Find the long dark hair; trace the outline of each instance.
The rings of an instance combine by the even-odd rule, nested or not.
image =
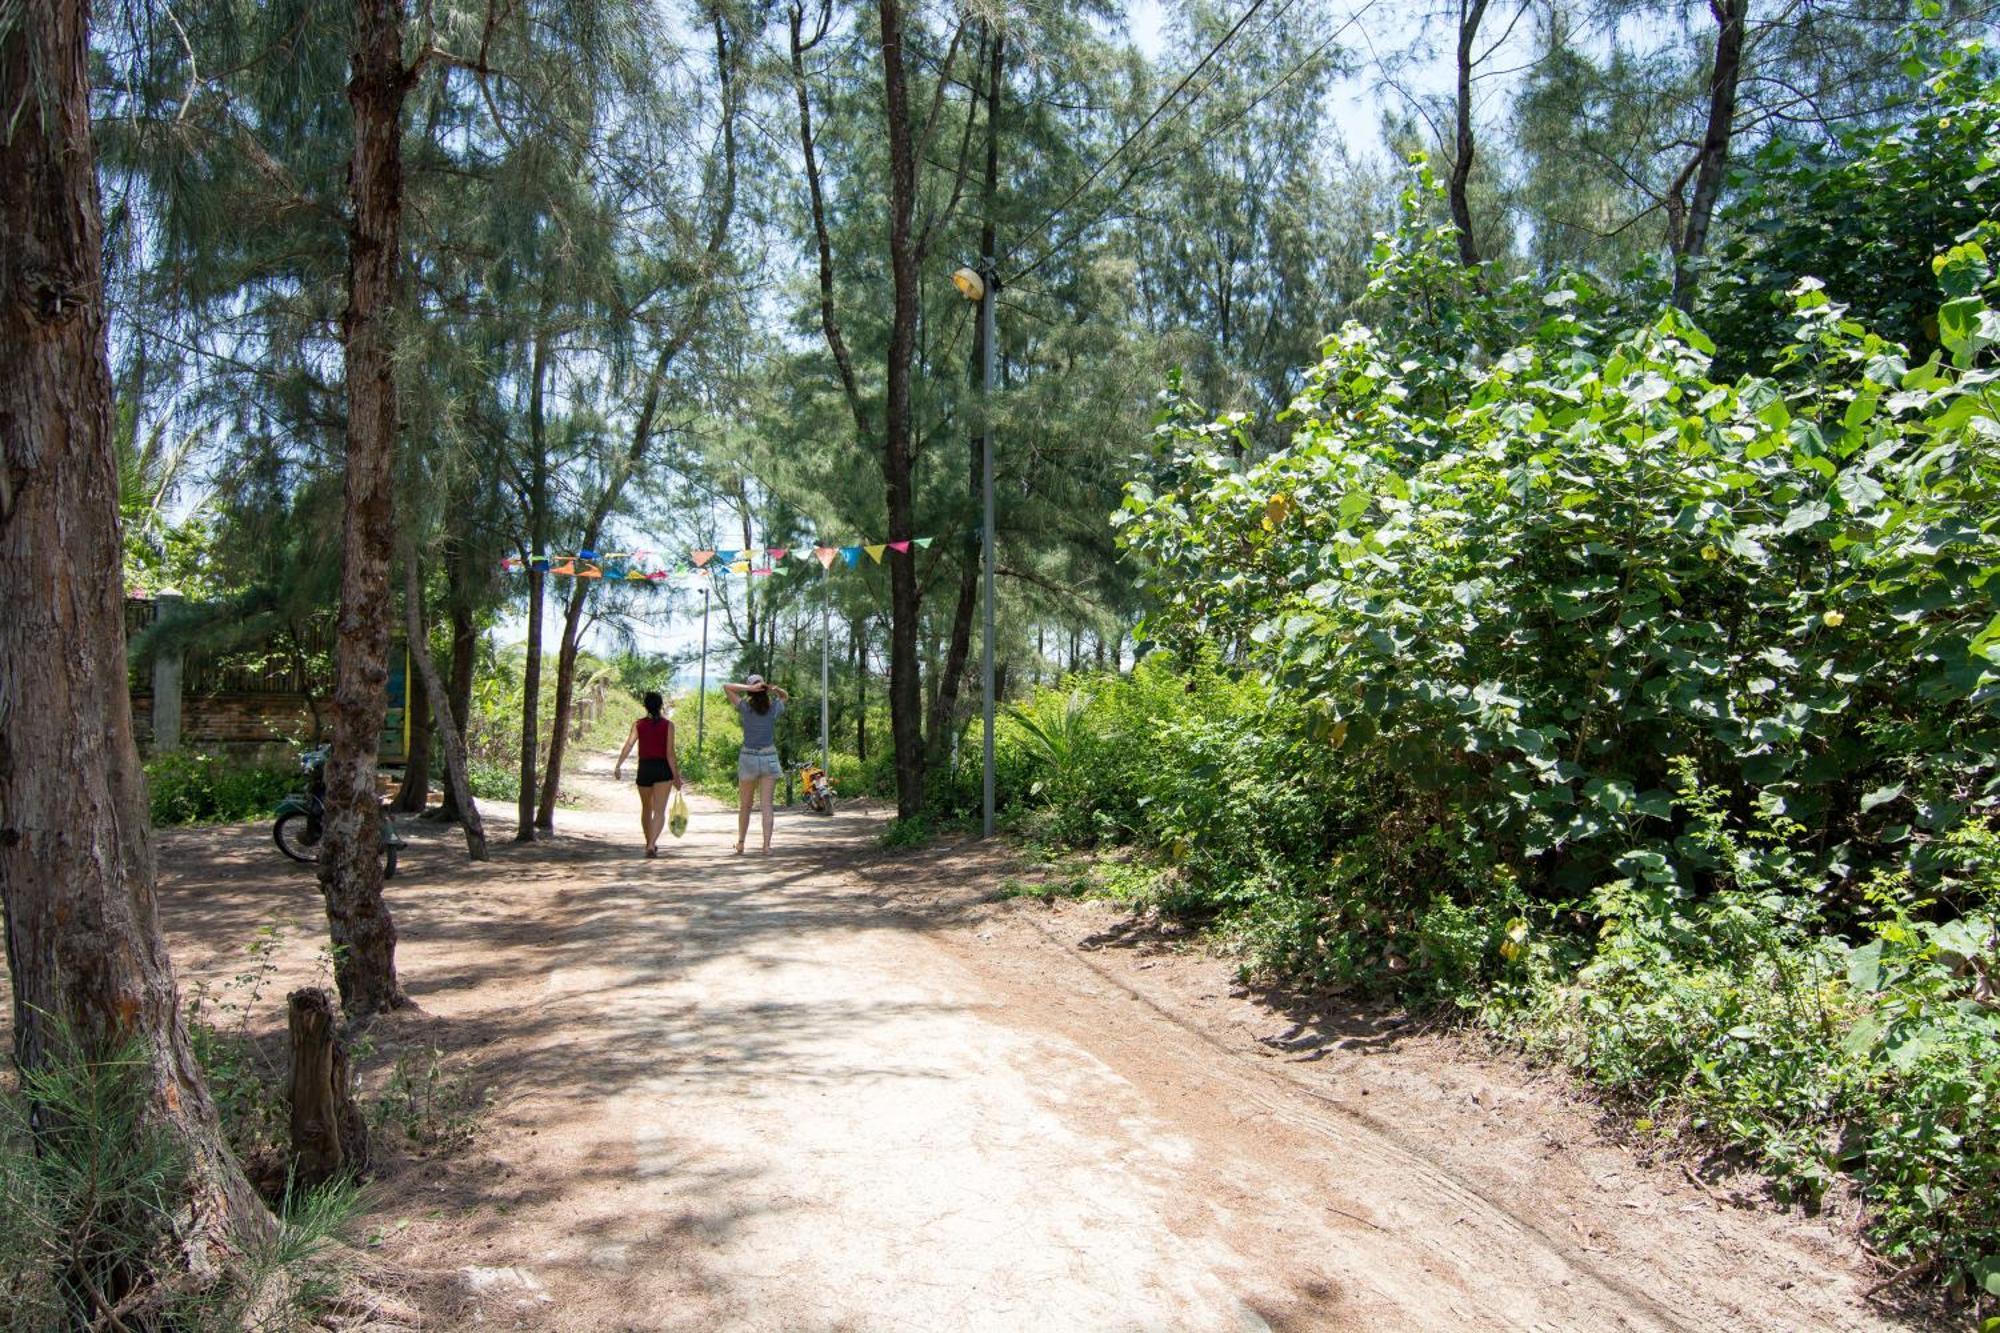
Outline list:
[[[749,703],[759,715],[768,713],[770,706],[769,688],[767,684],[759,686],[748,692],[747,699]]]
[[[661,716],[663,705],[662,695],[656,691],[648,691],[643,696],[642,703],[650,718],[654,720],[659,720]]]

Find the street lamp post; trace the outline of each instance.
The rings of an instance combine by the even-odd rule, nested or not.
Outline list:
[[[992,255],[983,255],[979,272],[964,267],[953,273],[953,282],[965,298],[978,301],[982,350],[981,385],[983,411],[981,424],[983,633],[982,637],[983,775],[982,807],[983,836],[991,837],[995,830],[995,537],[992,418],[996,357],[996,307],[998,282]]]

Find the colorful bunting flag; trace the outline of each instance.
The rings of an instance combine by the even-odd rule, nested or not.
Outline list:
[[[629,553],[599,552],[588,549],[565,555],[538,553],[523,557],[505,556],[499,562],[503,572],[531,571],[580,578],[602,578],[633,582],[663,582],[670,579],[713,575],[717,566],[739,575],[770,576],[789,558],[805,562],[817,560],[824,572],[830,572],[837,557],[849,568],[856,566],[864,550],[874,564],[882,564],[886,553],[908,554],[914,549],[930,549],[936,537],[921,537],[895,541],[839,546],[778,547],[691,550],[684,561],[644,560],[652,553],[642,548]],[[667,568],[646,569],[646,565],[670,564]]]

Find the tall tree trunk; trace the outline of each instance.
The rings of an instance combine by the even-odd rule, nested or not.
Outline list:
[[[1693,196],[1682,220],[1677,220],[1673,304],[1684,311],[1692,308],[1695,284],[1692,260],[1702,256],[1722,186],[1734,125],[1735,108],[1750,0],[1710,0],[1709,9],[1718,26],[1716,50],[1711,74],[1708,119],[1693,175]]]
[[[483,821],[470,791],[464,740],[447,706],[437,710],[436,725],[446,761],[447,787],[462,815],[469,859],[477,861],[488,860]],[[434,697],[444,700],[447,694],[435,668],[423,615],[422,589],[414,548],[409,548],[405,558],[405,608],[406,632],[418,677]]]
[[[853,621],[853,638],[855,653],[856,708],[856,751],[858,763],[865,764],[867,756],[867,682],[868,658],[865,635],[867,619],[865,615]]]
[[[393,616],[387,571],[394,538],[392,492],[398,409],[392,339],[400,250],[402,108],[411,76],[402,59],[404,12],[401,0],[357,0],[349,96],[354,118],[354,150],[350,168],[348,305],[343,318],[347,398],[346,452],[341,586],[336,651],[333,742],[328,760],[320,878],[335,956],[335,982],[349,1016],[386,1011],[407,1004],[395,970],[396,931],[382,892],[380,809],[376,787],[377,747],[386,712],[387,657]]]
[[[543,771],[539,805],[534,816],[535,832],[546,835],[553,834],[555,807],[559,796],[561,775],[565,757],[568,723],[572,702],[582,614],[590,585],[597,580],[575,579],[565,605],[564,618],[559,644],[549,746]]]
[[[1476,37],[1489,0],[1460,0],[1456,58],[1457,82],[1455,152],[1448,188],[1450,210],[1457,232],[1461,262],[1468,267],[1476,267],[1480,262],[1473,231],[1468,189],[1475,151],[1472,117],[1472,77]]]
[[[39,1071],[61,1057],[60,1034],[67,1028],[91,1053],[141,1041],[150,1115],[185,1149],[190,1176],[174,1185],[193,1200],[170,1262],[204,1286],[225,1275],[238,1251],[271,1235],[274,1223],[233,1160],[184,1030],[175,978],[158,925],[146,793],[133,735],[128,692],[117,482],[103,308],[102,237],[90,126],[88,11],[83,3],[31,0],[0,31],[0,99],[14,119],[0,138],[0,900],[13,998],[13,1049],[19,1068]],[[99,1292],[114,1307],[128,1291]],[[93,1310],[77,1326],[102,1322]]]
[[[535,838],[537,756],[539,747],[539,711],[543,645],[544,598],[547,576],[530,558],[527,638],[524,668],[516,842],[532,842]],[[532,458],[529,503],[530,556],[548,554],[548,471],[544,387],[549,357],[546,323],[536,333],[531,368],[529,427]]]
[[[916,193],[915,128],[910,118],[904,62],[902,13],[899,0],[879,0],[880,42],[889,151],[889,254],[893,286],[892,317],[886,357],[886,385],[881,467],[886,491],[889,538],[909,540],[914,528],[913,460],[911,450],[911,392],[919,281],[917,247],[912,225]],[[924,763],[918,642],[921,601],[912,558],[897,558],[890,562],[891,649],[890,654],[890,703],[899,817],[911,818],[920,812],[923,802]]]
[[[739,103],[737,65],[740,58],[731,45],[723,16],[719,8],[710,13],[721,102],[720,198],[710,222],[703,271],[692,306],[662,347],[648,377],[642,404],[625,456],[613,470],[592,509],[581,542],[582,549],[596,549],[631,477],[636,473],[650,446],[669,371],[698,331],[706,326],[706,314],[716,291],[716,276],[727,247],[736,197],[736,139],[734,131]],[[559,648],[550,745],[534,824],[538,833],[553,834],[555,811],[570,724],[581,621],[591,580],[576,580],[567,600]]]
[[[451,542],[448,559],[448,596],[452,628],[452,661],[446,699],[440,710],[449,714],[462,739],[467,738],[477,650],[477,633],[474,612],[466,582],[467,547],[464,543]],[[447,782],[438,817],[447,822],[461,821],[464,816],[455,786]]]
[[[413,671],[406,674],[405,688],[409,739],[403,779],[391,807],[395,812],[421,814],[428,807],[429,771],[431,756],[432,696],[422,673]],[[410,652],[414,660],[415,645],[411,643]]]
[[[955,727],[958,697],[968,672],[971,632],[978,606],[980,566],[965,548],[961,548],[961,568],[945,661],[929,723],[929,763],[934,766],[942,762]],[[999,108],[1004,66],[1004,36],[990,31],[986,31],[986,140],[982,200],[981,257],[991,258],[997,254],[997,205],[999,149]],[[976,512],[983,498],[983,458],[992,405],[982,402],[981,430],[968,435],[968,494]],[[976,391],[983,381],[985,320],[976,320],[970,363],[970,379]],[[996,279],[991,273],[984,275],[989,282]]]

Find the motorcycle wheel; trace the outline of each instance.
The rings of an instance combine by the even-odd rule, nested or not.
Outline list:
[[[293,861],[310,864],[318,861],[317,841],[309,837],[309,818],[304,811],[291,811],[279,816],[273,825],[273,837],[278,850]]]

